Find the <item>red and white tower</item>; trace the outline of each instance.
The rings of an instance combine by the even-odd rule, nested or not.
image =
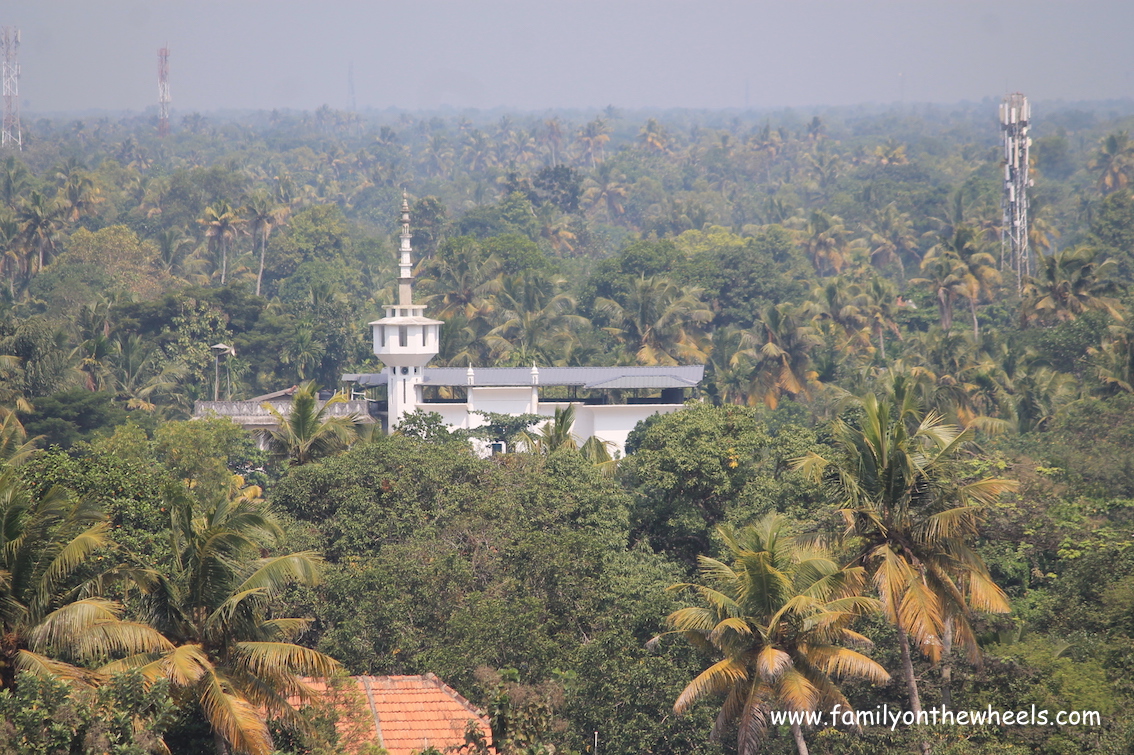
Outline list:
[[[159,113],[158,134],[163,137],[169,134],[169,105],[171,98],[168,78],[169,72],[169,50],[167,46],[158,50],[158,83]]]
[[[18,61],[18,51],[20,43],[20,30],[12,27],[3,27],[0,32],[0,78],[2,85],[4,104],[4,114],[2,128],[0,135],[0,147],[18,149],[22,149],[22,138],[19,111],[19,99],[18,84],[20,73],[20,67]]]

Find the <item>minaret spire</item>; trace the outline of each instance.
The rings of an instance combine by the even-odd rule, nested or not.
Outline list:
[[[403,192],[399,254],[398,301],[385,307],[385,317],[370,323],[374,339],[374,353],[388,368],[388,428],[396,427],[408,412],[412,412],[422,400],[422,384],[425,366],[439,351],[441,321],[425,317],[426,305],[413,303],[413,267],[408,194]]]
[[[401,208],[401,216],[402,230],[400,236],[399,282],[399,297],[398,302],[399,306],[409,306],[412,302],[413,268],[410,223],[410,210],[407,193],[403,190],[403,200]]]

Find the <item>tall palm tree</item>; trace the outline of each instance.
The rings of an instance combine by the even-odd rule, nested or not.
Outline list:
[[[598,297],[594,305],[599,314],[607,318],[609,325],[604,329],[622,343],[627,356],[631,356],[641,365],[668,365],[703,363],[707,356],[707,337],[703,329],[712,320],[712,312],[700,299],[700,289],[680,287],[665,277],[642,277],[633,283],[628,291],[614,300]]]
[[[839,275],[850,261],[850,245],[849,234],[840,217],[830,215],[820,210],[816,210],[811,213],[807,223],[806,234],[802,244],[805,252],[819,273]]]
[[[974,338],[979,338],[979,327],[976,307],[979,300],[991,296],[992,287],[1000,282],[1000,275],[996,268],[996,262],[993,256],[986,251],[977,230],[965,224],[959,224],[953,229],[953,233],[932,249],[927,257],[941,256],[949,258],[959,263],[955,266],[953,274],[960,277],[955,285],[956,289],[969,303],[972,320]]]
[[[489,137],[478,129],[474,129],[466,134],[461,146],[461,160],[468,171],[476,173],[484,171],[495,164]]]
[[[18,199],[31,180],[31,175],[26,166],[13,155],[9,155],[0,165],[0,200],[11,209],[16,209]]]
[[[183,362],[162,360],[157,349],[148,348],[143,338],[137,334],[129,334],[116,338],[113,343],[112,360],[112,373],[113,385],[118,397],[125,400],[128,408],[153,411],[157,408],[154,402],[159,395],[175,393],[181,381],[188,373]]]
[[[910,285],[923,286],[931,290],[936,301],[941,328],[946,331],[951,329],[956,302],[966,289],[964,279],[967,274],[967,270],[961,261],[954,255],[940,253],[926,255],[921,264],[921,277],[909,280]]]
[[[460,316],[470,320],[488,315],[492,308],[489,298],[502,286],[501,273],[502,265],[494,255],[485,255],[475,241],[467,240],[445,257],[436,257],[428,263],[420,282],[421,287],[430,292],[424,301],[432,307],[437,317],[447,320]]]
[[[20,232],[27,254],[24,264],[24,272],[29,274],[32,270],[31,260],[33,252],[38,263],[34,270],[42,270],[47,260],[47,252],[54,251],[63,211],[58,202],[37,191],[32,191],[28,197],[21,202],[17,214],[20,225]]]
[[[604,146],[610,139],[607,126],[601,118],[597,118],[581,127],[576,137],[583,155],[589,162],[592,169],[596,167],[597,163],[602,161],[604,154]]]
[[[783,394],[810,397],[810,385],[818,375],[811,368],[810,351],[822,341],[790,303],[766,306],[754,329],[756,345],[750,352],[756,364],[749,389],[749,403],[762,401],[770,408],[775,408]]]
[[[1053,256],[1040,256],[1038,275],[1030,279],[1024,291],[1023,316],[1025,322],[1037,320],[1058,321],[1072,320],[1084,312],[1091,310],[1106,312],[1117,320],[1122,320],[1121,304],[1115,296],[1122,290],[1112,276],[1117,266],[1112,259],[1099,260],[1100,250],[1086,245],[1062,250]]]
[[[663,153],[667,152],[668,142],[668,136],[663,126],[655,118],[649,118],[639,131],[639,140],[643,147],[648,151],[658,153]]]
[[[902,299],[897,293],[896,286],[888,280],[876,276],[864,290],[861,311],[877,341],[881,360],[886,361],[885,332],[889,329],[899,341],[902,337],[896,320],[897,312],[904,304]]]
[[[98,675],[82,665],[107,661],[119,653],[130,654],[168,649],[170,645],[149,626],[122,620],[122,606],[100,595],[99,584],[112,574],[98,557],[109,545],[109,525],[101,511],[89,502],[72,500],[55,487],[38,496],[21,481],[11,464],[0,471],[0,689],[12,689],[19,673],[48,674],[79,682],[92,682]]]
[[[1134,169],[1134,143],[1131,143],[1128,132],[1123,131],[1110,134],[1102,140],[1099,151],[1092,159],[1089,164],[1090,169],[1099,171],[1098,187],[1101,193],[1108,194],[1129,185]]]
[[[259,243],[260,251],[255,293],[258,297],[261,293],[262,280],[265,263],[266,250],[268,239],[273,229],[285,222],[288,212],[287,206],[275,203],[267,192],[259,192],[251,197],[245,205],[244,214],[250,232]]]
[[[711,735],[716,740],[729,725],[738,726],[738,755],[751,755],[761,750],[771,710],[782,709],[797,712],[829,710],[836,705],[851,709],[834,678],[859,678],[878,683],[889,681],[889,675],[877,662],[847,646],[869,644],[869,640],[848,628],[855,616],[878,609],[878,601],[860,595],[866,572],[861,566],[840,567],[824,550],[800,543],[786,534],[784,518],[774,514],[737,532],[725,527],[718,530],[730,556],[730,562],[699,556],[700,583],[674,585],[672,589],[691,589],[704,605],[683,608],[670,615],[669,624],[698,647],[723,657],[687,684],[673,707],[678,715],[709,694],[726,696]],[[808,751],[800,723],[791,724],[799,755],[807,755]]]
[[[22,260],[21,247],[21,229],[20,224],[15,213],[5,208],[0,208],[0,269],[8,286],[9,296],[14,298],[15,286]]]
[[[321,560],[315,553],[302,552],[266,557],[262,555],[279,547],[284,533],[265,508],[258,487],[242,488],[243,480],[236,476],[231,492],[201,509],[190,496],[170,500],[172,561],[146,597],[147,620],[167,638],[169,647],[161,652],[139,653],[103,667],[106,673],[138,668],[148,679],[168,678],[177,698],[196,705],[213,730],[216,752],[268,755],[273,747],[265,719],[269,714],[302,725],[288,698],[308,699],[311,693],[302,676],[328,676],[338,667],[334,659],[290,641],[310,624],[307,619],[274,617],[270,609],[271,602],[292,583],[315,585]]]
[[[269,448],[277,456],[288,459],[290,466],[303,465],[346,448],[356,439],[357,418],[350,416],[331,416],[328,407],[348,401],[344,394],[337,394],[320,406],[317,399],[317,386],[310,381],[301,385],[294,394],[290,411],[285,415],[266,402],[263,407],[276,418],[279,429],[266,432]]]
[[[712,340],[712,348],[709,355],[708,367],[711,373],[711,389],[716,402],[722,404],[745,404],[748,400],[748,390],[751,376],[757,356],[754,349],[757,344],[756,338],[751,331],[729,326],[714,330]]]
[[[840,329],[848,347],[868,345],[868,337],[863,339],[864,330],[868,323],[866,306],[868,302],[862,291],[861,287],[840,276],[827,279],[813,288],[807,308],[813,319],[830,322]]]
[[[1087,350],[1100,384],[1099,392],[1105,395],[1120,393],[1134,393],[1134,334],[1126,327],[1112,326],[1108,335],[1098,347],[1092,347]]]
[[[879,267],[889,263],[896,263],[904,276],[905,263],[912,260],[920,263],[917,240],[909,214],[899,211],[895,203],[891,203],[877,213],[869,226],[864,229],[869,238],[871,262]]]
[[[101,195],[90,174],[79,165],[71,165],[66,167],[57,174],[60,183],[58,191],[58,199],[64,218],[73,223],[92,211],[93,205],[101,201]]]
[[[542,133],[542,138],[549,148],[551,158],[550,163],[553,167],[559,165],[560,161],[560,152],[564,136],[562,123],[556,118],[551,118],[544,121],[544,130]]]
[[[597,168],[593,176],[587,179],[587,185],[584,190],[582,199],[588,208],[587,212],[591,214],[604,209],[609,219],[613,221],[625,212],[623,203],[628,195],[628,189],[624,184],[625,176],[617,170],[613,162],[603,162]]]
[[[956,462],[971,434],[947,423],[936,412],[922,413],[911,387],[902,376],[893,380],[893,401],[868,394],[861,400],[862,418],[856,427],[837,419],[832,428],[839,456],[823,457],[813,452],[795,461],[795,466],[817,481],[827,483],[839,500],[846,536],[858,542],[856,562],[867,569],[880,596],[884,615],[897,628],[903,671],[913,712],[923,710],[913,669],[909,638],[934,662],[949,656],[945,640],[955,641],[974,656],[980,652],[969,620],[973,610],[1007,613],[1009,604],[970,542],[976,537],[981,508],[997,500],[1002,493],[1016,488],[1016,482],[992,477],[965,482]]]
[[[214,250],[219,249],[222,257],[221,274],[220,282],[222,286],[226,284],[227,279],[229,246],[238,234],[241,226],[241,219],[236,212],[227,201],[221,200],[215,204],[206,208],[203,217],[197,221],[205,228],[205,234]]]
[[[514,351],[522,352],[527,360],[534,358],[545,364],[555,363],[559,355],[573,339],[576,331],[589,325],[589,320],[574,313],[575,301],[571,296],[560,291],[566,281],[558,278],[551,278],[536,271],[529,270],[512,276],[504,276],[499,290],[494,296],[495,321],[500,322],[485,336],[485,342],[497,357],[505,356]]]

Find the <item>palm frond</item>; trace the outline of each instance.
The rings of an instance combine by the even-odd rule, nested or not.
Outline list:
[[[728,690],[730,686],[748,678],[748,673],[744,665],[731,658],[727,658],[715,663],[696,677],[683,689],[674,705],[674,712],[679,715],[684,713],[698,700],[708,695],[722,693]]]
[[[792,660],[789,654],[772,646],[768,646],[757,652],[756,669],[761,679],[769,683],[775,683],[785,671],[792,666]]]
[[[340,666],[335,660],[317,651],[294,644],[281,642],[240,642],[235,645],[241,657],[240,667],[256,676],[301,675],[321,677],[331,676]]]
[[[251,703],[236,693],[226,678],[215,671],[205,675],[201,682],[201,709],[213,729],[221,734],[235,752],[247,755],[270,755],[273,747],[266,723],[261,715]]]

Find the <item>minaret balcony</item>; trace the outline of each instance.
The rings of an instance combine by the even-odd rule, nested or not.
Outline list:
[[[438,353],[442,321],[430,319],[423,316],[398,316],[388,317],[370,323],[373,333],[373,349],[376,356],[388,366],[398,367],[405,366],[423,366]]]

